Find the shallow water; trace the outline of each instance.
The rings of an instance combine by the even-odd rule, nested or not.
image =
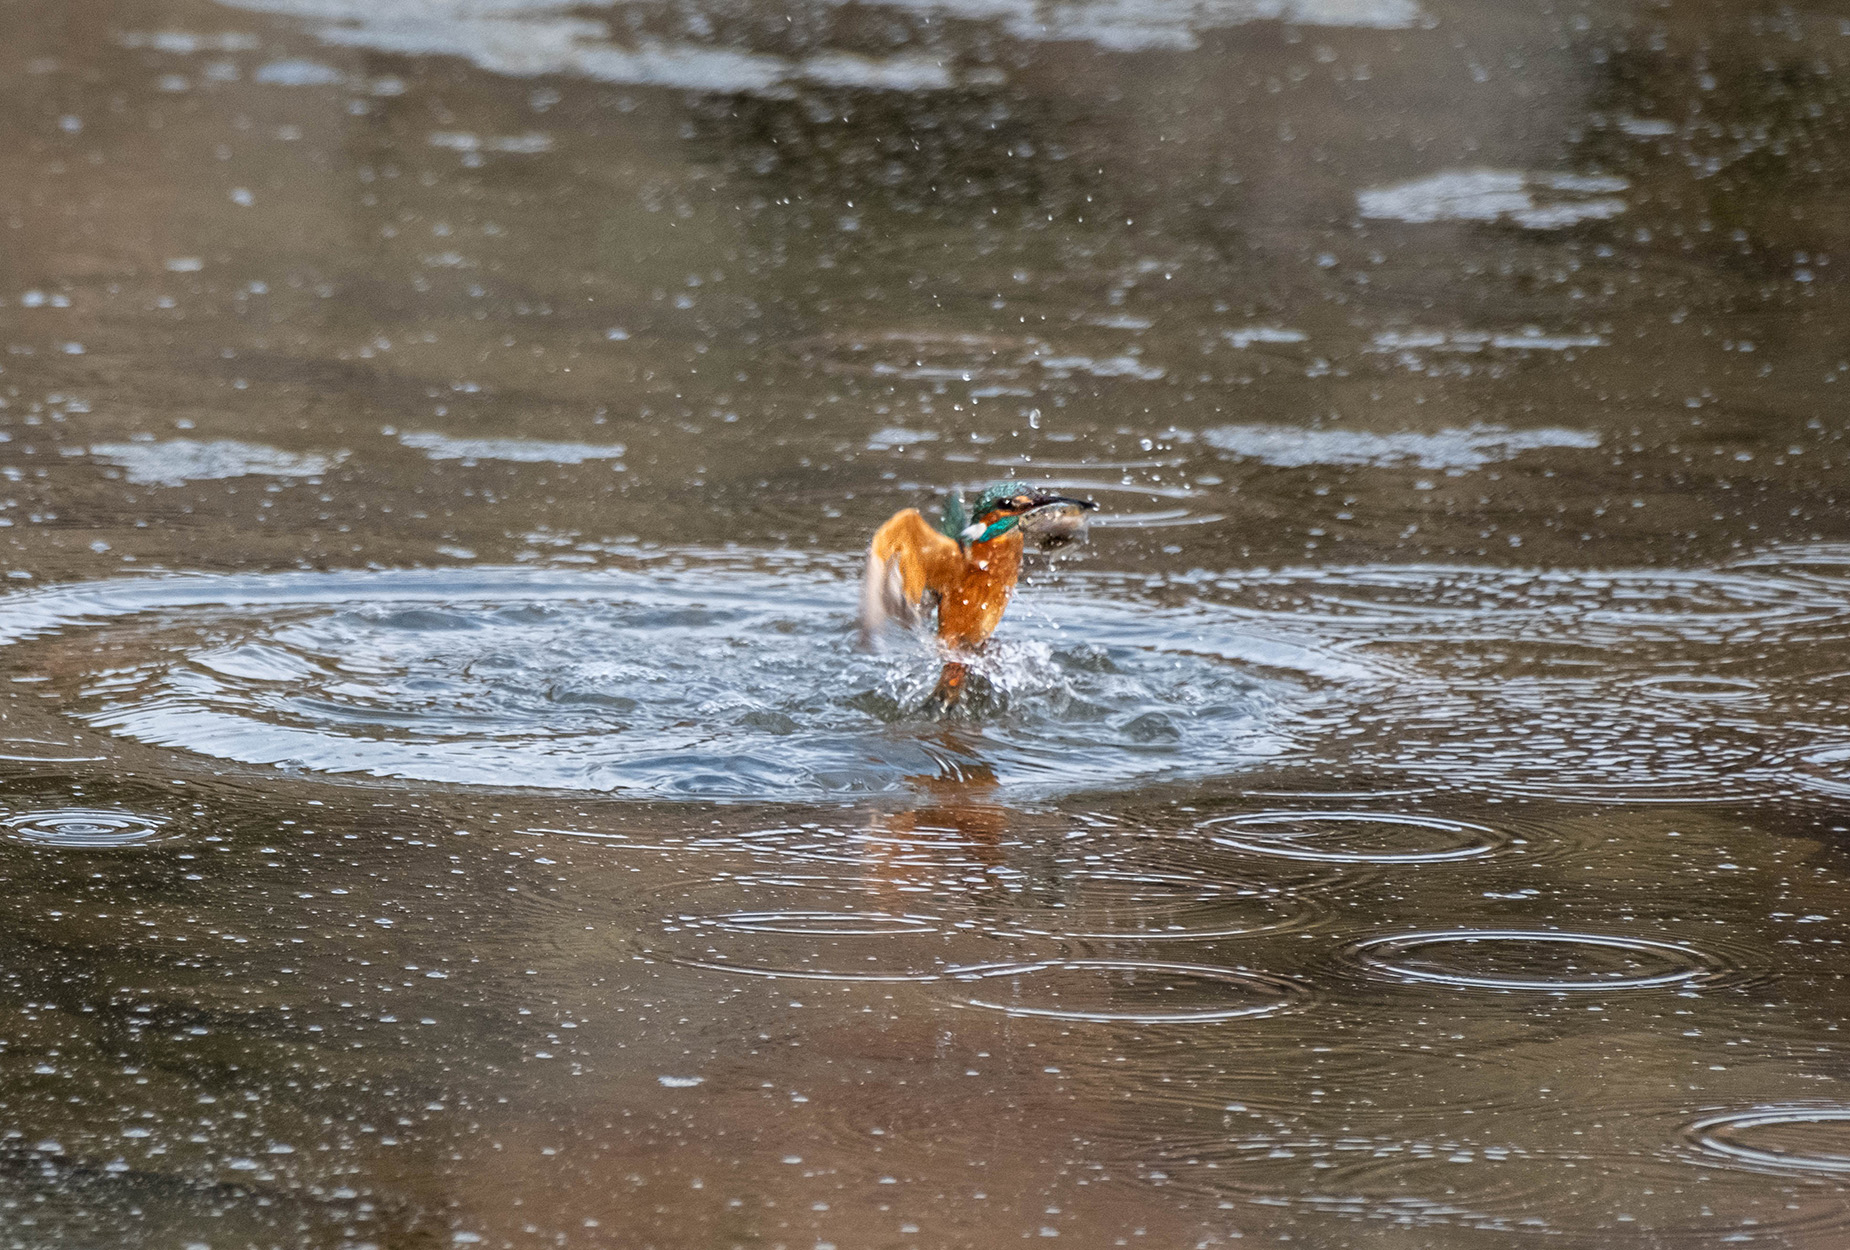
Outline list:
[[[1427,0],[740,5],[478,0],[14,0],[0,13],[0,988],[0,1247],[988,1247],[1046,1238],[1080,1246],[1839,1247],[1850,1234],[1850,1095],[1841,1030],[1850,801],[1850,536],[1843,289],[1850,12],[1682,3],[1539,9]],[[959,715],[927,714],[938,658],[923,639],[868,656],[851,645],[862,548],[891,511],[1012,474],[1100,500],[1088,543],[1037,557]]]

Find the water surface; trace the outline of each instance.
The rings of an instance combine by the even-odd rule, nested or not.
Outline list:
[[[1046,1239],[1089,1246],[1838,1247],[1850,1233],[1850,1100],[1841,1035],[1850,784],[1850,555],[1842,304],[1846,13],[1683,3],[1529,9],[1445,0],[798,4],[410,0],[0,4],[0,818],[0,1244],[39,1246],[985,1247]],[[866,536],[890,512],[1011,474],[1100,500],[1087,544],[1035,560],[962,715],[923,712],[938,660],[927,641],[859,654],[851,620]]]

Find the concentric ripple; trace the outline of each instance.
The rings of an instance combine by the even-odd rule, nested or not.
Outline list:
[[[1274,857],[1311,862],[1397,864],[1444,862],[1482,858],[1523,840],[1484,825],[1421,815],[1351,811],[1275,810],[1213,818],[1198,826],[1209,832],[1209,840],[1217,846]]]
[[[929,982],[940,979],[940,972],[874,967],[863,970],[843,967],[795,967],[750,963],[731,964],[715,959],[678,958],[672,961],[690,968],[774,980],[834,982],[859,982],[887,984]]]
[[[1629,1140],[1540,1148],[1462,1134],[1423,1138],[1271,1127],[1255,1121],[1216,1138],[1182,1139],[1169,1144],[1140,1168],[1146,1179],[1234,1199],[1303,1211],[1374,1227],[1470,1230],[1498,1235],[1494,1245],[1555,1244],[1590,1250],[1619,1246],[1676,1248],[1734,1244],[1819,1247],[1843,1244],[1850,1217],[1836,1186],[1722,1186],[1677,1160],[1660,1158]]]
[[[1192,573],[1167,581],[1070,569],[1024,591],[952,718],[923,713],[941,659],[927,638],[874,657],[851,646],[858,561],[786,552],[610,551],[614,569],[463,569],[136,578],[0,595],[0,638],[18,667],[51,675],[36,737],[56,743],[73,715],[91,729],[215,759],[315,772],[459,784],[761,799],[916,791],[921,781],[993,782],[1007,800],[1314,763],[1422,784],[1582,802],[1717,802],[1800,786],[1836,795],[1844,784],[1840,742],[1819,743],[1843,718],[1817,676],[1840,671],[1847,616],[1838,578],[1782,571],[1776,560],[1740,568],[1655,571],[1368,566]],[[1321,834],[1288,832],[1301,813],[1231,818],[1211,830],[1228,847],[1290,858],[1396,863],[1483,857],[1510,843],[1494,830],[1328,811]]]
[[[1850,743],[1834,743],[1810,747],[1793,753],[1789,776],[1805,788],[1817,791],[1836,799],[1850,799]]]
[[[80,674],[99,639],[112,649],[112,667],[79,679],[65,705],[89,726],[146,743],[254,765],[449,783],[759,798],[909,790],[914,779],[979,776],[1030,794],[1122,783],[1154,774],[1209,775],[1271,757],[1284,748],[1271,714],[1290,685],[1223,656],[1176,655],[1137,623],[1131,606],[1041,593],[987,656],[955,724],[918,712],[936,679],[940,656],[926,640],[893,656],[866,656],[851,646],[855,587],[827,562],[712,556],[613,571],[468,570],[141,579],[57,589],[0,600],[0,642],[27,647],[43,670]],[[1057,621],[1081,607],[1092,624],[1086,642],[1061,638]]]
[[[41,739],[23,738],[2,738],[0,742],[0,761],[43,764],[56,763],[88,763],[101,761],[106,757],[74,750],[70,744]]]
[[[1278,1014],[1308,1001],[1310,988],[1289,978],[1237,968],[1137,960],[1073,959],[970,967],[956,970],[949,975],[971,987],[959,1000],[967,1005],[1001,1011],[1013,1016],[1107,1023],[1120,1022],[1147,1024],[1216,1022]]]
[[[1650,677],[1638,683],[1645,692],[1658,696],[1696,701],[1733,701],[1752,698],[1762,693],[1756,682],[1741,678],[1693,675]]]
[[[1367,707],[1345,707],[1332,726],[1345,767],[1377,768],[1505,794],[1583,802],[1735,802],[1773,776],[1767,762],[1794,748],[1813,712],[1790,697],[1794,683],[1840,656],[1847,616],[1840,583],[1803,574],[1805,551],[1789,570],[1775,551],[1750,568],[1666,570],[1508,569],[1441,565],[1333,567],[1237,572],[1201,579],[1200,596],[1249,614],[1255,630],[1300,641],[1314,637],[1320,650],[1376,669]]]
[[[695,929],[739,933],[820,936],[870,936],[930,933],[937,929],[937,921],[929,916],[876,912],[812,911],[739,912],[710,917],[682,918]]]
[[[1683,944],[1615,935],[1519,930],[1443,930],[1372,937],[1350,945],[1343,954],[1372,975],[1392,980],[1436,984],[1462,988],[1560,992],[1630,990],[1688,986],[1715,981],[1728,970],[1721,959]]]
[[[159,839],[167,822],[163,819],[116,809],[59,808],[29,811],[0,816],[0,825],[12,839],[34,845],[76,849],[102,849],[142,845]]]
[[[1464,565],[1321,567],[1226,574],[1214,580],[1216,590],[1237,600],[1272,609],[1285,604],[1329,619],[1404,625],[1460,617],[1486,623],[1519,619],[1527,626],[1587,633],[1647,627],[1682,632],[1700,623],[1703,630],[1781,619],[1823,619],[1835,607],[1821,588],[1781,574],[1776,560],[1761,568],[1664,570],[1504,569]]]
[[[1696,1149],[1735,1165],[1786,1173],[1850,1175],[1850,1107],[1836,1106],[1765,1107],[1707,1117],[1690,1125],[1686,1136]]]

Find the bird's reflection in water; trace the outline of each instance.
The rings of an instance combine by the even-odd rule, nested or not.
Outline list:
[[[955,885],[962,894],[978,894],[997,888],[1000,883],[993,874],[1005,864],[1003,841],[1013,813],[995,800],[1001,784],[993,768],[976,753],[976,736],[948,729],[936,738],[941,750],[932,750],[939,771],[906,778],[926,801],[912,809],[874,814],[869,820],[862,846],[862,876],[868,890],[901,911],[908,896],[915,898]]]

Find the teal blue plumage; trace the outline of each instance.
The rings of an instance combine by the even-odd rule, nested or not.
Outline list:
[[[1028,485],[1012,480],[991,483],[979,496],[973,508],[967,510],[960,492],[952,491],[945,496],[940,530],[966,547],[971,544],[964,533],[974,517],[981,517],[1003,501],[1032,491]],[[1019,516],[1008,516],[995,521],[975,542],[988,541],[1005,533],[1019,522]]]
[[[962,531],[970,524],[969,517],[961,493],[953,490],[945,496],[942,508],[941,532],[959,542],[963,542]]]

